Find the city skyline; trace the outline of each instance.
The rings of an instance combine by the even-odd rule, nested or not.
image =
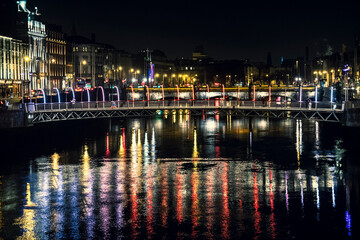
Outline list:
[[[310,59],[329,50],[335,52],[340,51],[342,43],[346,44],[350,50],[353,46],[353,38],[360,30],[358,26],[359,21],[356,17],[355,10],[357,3],[353,2],[343,7],[347,11],[339,11],[339,6],[323,2],[310,3],[308,0],[296,6],[288,6],[278,2],[267,4],[246,3],[238,4],[223,2],[215,4],[208,4],[184,2],[175,7],[171,7],[164,3],[121,3],[114,1],[110,1],[105,5],[82,1],[72,2],[64,0],[61,5],[54,5],[42,1],[34,0],[28,2],[30,6],[37,6],[44,20],[51,23],[62,25],[65,33],[69,34],[74,25],[78,34],[90,38],[91,33],[95,33],[97,41],[110,44],[119,49],[135,53],[142,49],[148,48],[161,50],[171,59],[184,57],[189,59],[196,46],[203,45],[206,53],[216,59],[247,59],[265,62],[268,51],[272,53],[273,63],[279,66],[281,57],[294,58],[305,55],[305,46],[309,47]]]

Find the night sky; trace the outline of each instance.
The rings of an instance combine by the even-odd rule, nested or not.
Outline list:
[[[360,1],[338,1],[334,4],[329,1],[269,1],[265,3],[258,1],[245,2],[241,1],[164,1],[118,1],[110,0],[104,1],[66,0],[58,1],[28,0],[28,4],[37,5],[45,21],[63,26],[63,30],[69,34],[74,23],[79,34],[90,38],[90,33],[95,33],[97,41],[111,44],[117,48],[133,53],[145,48],[162,50],[171,59],[178,57],[190,58],[196,46],[202,44],[207,54],[217,59],[241,59],[248,58],[253,61],[266,61],[267,52],[271,52],[273,61],[276,65],[280,63],[280,57],[293,58],[304,55],[306,46],[309,46],[310,57],[316,56],[316,52],[339,51],[342,43],[348,44],[348,50],[353,48],[353,36],[360,33]]]

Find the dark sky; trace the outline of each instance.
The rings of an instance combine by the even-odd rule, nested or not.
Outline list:
[[[339,51],[341,43],[346,43],[352,50],[354,34],[360,33],[360,3],[356,1],[337,1],[337,2],[317,0],[279,1],[229,1],[225,0],[217,1],[118,1],[110,0],[104,1],[64,0],[60,1],[28,0],[31,4],[36,5],[46,21],[62,25],[65,32],[69,33],[74,23],[79,34],[89,37],[92,32],[96,33],[97,41],[108,43],[120,49],[134,53],[141,49],[148,48],[161,50],[170,58],[180,57],[189,58],[197,45],[203,44],[206,53],[216,59],[241,59],[248,58],[254,61],[266,61],[267,52],[271,51],[274,64],[279,64],[281,56],[292,58],[299,56],[304,56],[305,46],[309,46],[311,57],[315,56],[316,51],[326,51],[330,47],[335,51]]]

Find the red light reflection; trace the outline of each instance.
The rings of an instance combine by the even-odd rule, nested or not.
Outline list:
[[[260,206],[259,201],[259,194],[257,182],[257,174],[258,173],[254,172],[253,180],[254,198],[254,207],[255,211],[254,216],[254,224],[255,234],[254,239],[258,239],[261,232],[260,225],[261,217],[259,209]],[[256,167],[255,168],[256,170]]]
[[[221,231],[222,239],[228,239],[230,238],[229,233],[229,204],[228,193],[229,189],[228,184],[228,169],[229,171],[228,163],[227,165],[226,163],[221,176],[222,183],[222,187],[223,193],[222,197],[223,205],[222,217],[221,224]]]

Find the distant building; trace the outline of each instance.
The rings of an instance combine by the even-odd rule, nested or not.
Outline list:
[[[50,24],[46,24],[46,49],[48,62],[47,67],[47,71],[49,80],[49,88],[54,88],[63,89],[67,87],[66,74],[66,44],[63,31],[62,33],[62,27],[57,25]]]
[[[93,35],[91,40],[81,36],[69,36],[67,39],[69,49],[67,59],[68,59],[67,68],[69,71],[73,71],[73,79],[74,87],[82,85],[85,83],[91,84],[92,87],[97,86],[106,86],[119,85],[121,80],[125,79],[129,76],[129,72],[131,63],[131,55],[123,51],[116,49],[110,45],[96,42],[95,40],[95,36]]]
[[[202,61],[200,60],[206,59],[208,58],[207,54],[205,54],[203,45],[200,45],[196,47],[194,52],[192,54],[192,60],[197,61]]]

